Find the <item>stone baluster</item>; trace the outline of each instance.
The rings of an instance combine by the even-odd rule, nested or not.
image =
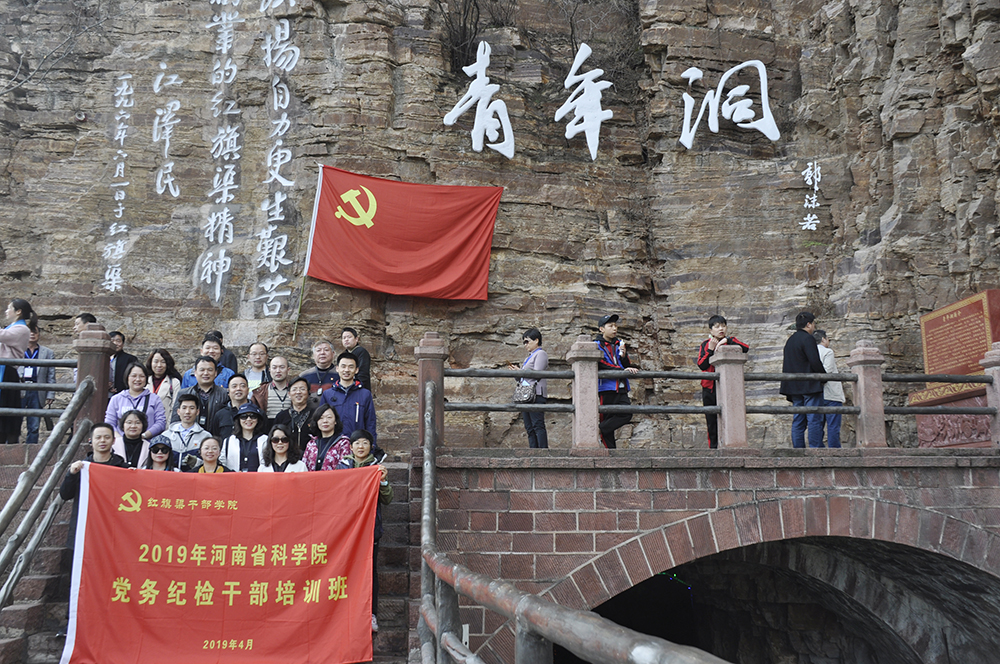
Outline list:
[[[991,350],[987,351],[983,360],[978,363],[985,368],[984,375],[992,377],[993,383],[986,386],[987,405],[998,410],[998,414],[990,417],[990,429],[992,445],[1000,447],[1000,343],[993,343]]]
[[[744,368],[748,358],[740,346],[724,344],[717,347],[712,359],[713,366],[720,376],[716,384],[717,401],[722,410],[719,416],[719,448],[747,447],[746,402],[744,379]]]
[[[419,423],[418,428],[420,445],[423,446],[425,438],[425,425],[424,421],[425,403],[425,391],[424,387],[429,380],[435,384],[435,401],[433,407],[433,421],[439,445],[443,444],[444,411],[443,407],[444,399],[444,361],[448,356],[447,342],[436,332],[426,332],[419,344],[414,350],[414,354],[418,362],[418,395]]]
[[[858,377],[854,392],[855,405],[860,408],[857,423],[858,447],[886,447],[885,418],[881,369],[886,360],[873,342],[868,340],[859,340],[846,363]]]
[[[90,323],[85,326],[73,343],[73,347],[78,356],[77,373],[77,386],[89,375],[93,377],[95,385],[94,392],[84,405],[77,417],[77,422],[85,418],[96,424],[104,421],[109,397],[110,375],[110,358],[113,351],[113,345],[108,334],[102,324]]]
[[[580,335],[566,356],[566,360],[572,364],[574,375],[572,390],[574,409],[572,429],[572,448],[601,448],[598,430],[598,362],[602,354],[596,343],[586,335]]]

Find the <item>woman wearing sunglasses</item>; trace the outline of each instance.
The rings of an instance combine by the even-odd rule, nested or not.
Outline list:
[[[258,472],[307,472],[307,467],[301,459],[302,455],[295,438],[290,432],[287,426],[280,424],[275,424],[271,429],[268,435],[267,440],[263,447],[263,456]]]
[[[146,469],[154,470],[180,472],[177,466],[177,461],[169,444],[161,438],[158,440],[154,439],[149,448],[149,455],[146,459],[142,467]]]

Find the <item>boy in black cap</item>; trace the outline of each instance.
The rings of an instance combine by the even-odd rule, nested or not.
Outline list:
[[[599,363],[598,370],[623,370],[636,374],[639,369],[631,367],[624,342],[618,339],[617,332],[618,315],[612,314],[601,317],[598,324],[600,335],[594,340],[603,353]],[[598,378],[599,404],[604,405],[630,405],[630,400],[628,396],[629,384],[626,379]],[[616,449],[615,431],[630,422],[632,418],[632,413],[600,415],[599,429],[602,444],[607,448]]]

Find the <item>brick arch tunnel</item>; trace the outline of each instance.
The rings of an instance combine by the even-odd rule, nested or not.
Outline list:
[[[583,564],[543,594],[565,599],[568,585],[578,590],[577,608],[588,608],[624,626],[686,645],[691,645],[738,664],[996,664],[1000,657],[1000,538],[984,528],[941,512],[864,497],[825,496],[735,505],[646,532]],[[483,652],[506,650],[513,635],[503,628],[485,642]],[[579,659],[557,647],[554,664],[575,664]]]
[[[628,627],[686,645],[692,645],[739,664],[791,663],[868,664],[990,663],[1000,661],[1000,578],[944,555],[894,543],[846,537],[815,537],[764,543],[730,550],[696,560],[653,576],[594,608],[597,613]],[[560,664],[578,661],[571,654],[557,651],[555,661]]]

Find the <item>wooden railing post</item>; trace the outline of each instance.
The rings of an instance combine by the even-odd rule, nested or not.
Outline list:
[[[886,360],[873,341],[859,340],[846,363],[859,378],[854,389],[855,405],[860,408],[857,423],[858,447],[886,447],[885,416],[881,368]]]
[[[994,447],[1000,446],[1000,343],[994,342],[991,350],[987,351],[983,360],[979,362],[984,368],[985,375],[993,378],[993,383],[986,386],[987,405],[998,409],[998,413],[990,418],[991,441]]]
[[[448,356],[447,342],[436,332],[426,332],[418,347],[413,350],[418,362],[418,410],[421,414],[425,412],[425,386],[428,380],[434,383],[433,423],[440,442],[443,435],[444,419],[443,399],[444,391],[444,361]],[[419,439],[422,446],[426,436],[424,418],[421,416],[418,427]]]
[[[574,409],[572,429],[572,448],[602,448],[598,431],[598,361],[603,355],[595,342],[588,335],[579,335],[577,340],[566,355],[566,359],[572,364],[574,375],[572,390]]]
[[[90,322],[80,333],[78,338],[74,340],[73,346],[78,355],[77,376],[77,386],[89,375],[94,378],[95,388],[92,395],[87,401],[76,418],[76,423],[86,418],[92,422],[104,422],[109,397],[110,373],[110,359],[113,349],[113,345],[108,334],[102,325]]]
[[[724,344],[716,347],[712,362],[713,366],[720,375],[716,385],[718,403],[721,408],[719,419],[719,448],[747,447],[746,400],[744,381],[744,368],[748,358],[740,346]]]

